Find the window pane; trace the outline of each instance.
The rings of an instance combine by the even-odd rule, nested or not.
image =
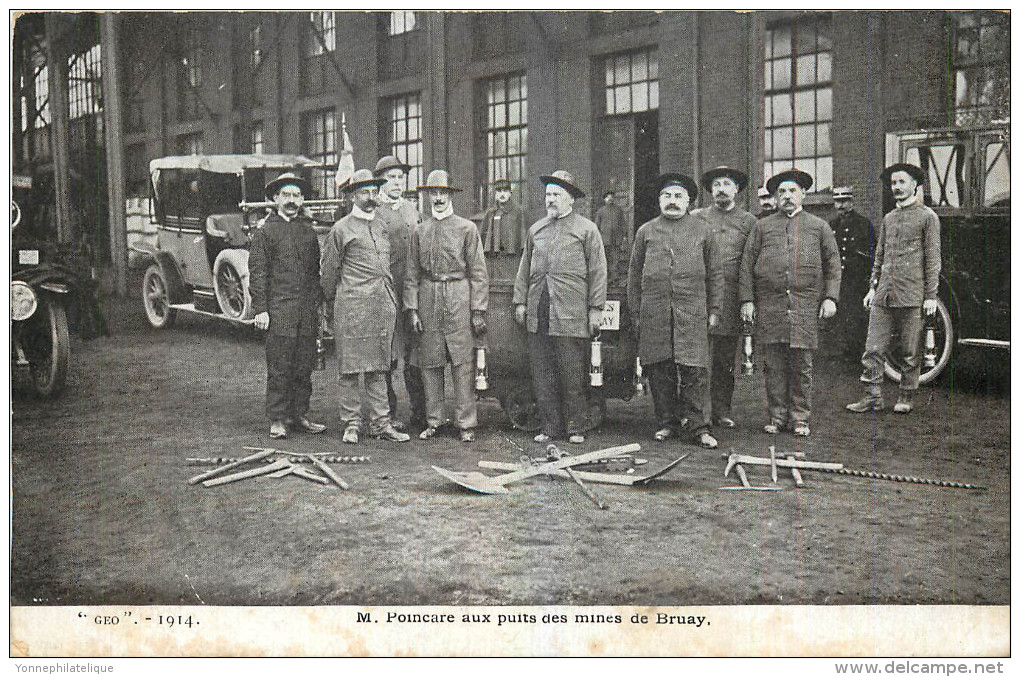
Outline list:
[[[797,92],[794,97],[795,119],[798,122],[807,122],[815,120],[815,90],[807,90],[809,91]]]
[[[625,83],[630,81],[630,59],[628,55],[624,55],[616,58],[614,67],[615,71],[614,78],[616,84]]]
[[[766,130],[764,136],[764,156],[769,158],[773,157],[772,134],[772,130]]]
[[[821,156],[824,155],[832,155],[830,137],[830,125],[827,123],[817,124],[817,154]]]
[[[611,86],[615,83],[614,76],[614,71],[612,62],[607,61],[605,65],[605,83],[607,87]]]
[[[986,174],[983,201],[983,207],[1007,207],[1010,199],[1010,186],[1009,159],[1004,143],[991,143],[986,149]]]
[[[816,155],[815,132],[814,125],[797,125],[795,128],[795,157],[800,158],[811,157]]]
[[[791,27],[787,25],[777,27],[772,31],[773,35],[773,40],[774,56],[783,56],[791,54]]]
[[[606,99],[606,110],[607,114],[614,114],[617,112],[615,108],[615,102],[614,91],[611,89],[607,89],[605,93]]]
[[[831,81],[832,75],[831,71],[832,67],[832,60],[830,52],[824,52],[817,55],[818,60],[817,73],[817,81],[823,83]]]
[[[634,86],[633,97],[634,95],[634,100],[633,107],[635,112],[646,111],[649,109],[648,93],[648,87],[647,83],[642,83]]]
[[[791,84],[791,61],[787,59],[782,59],[773,62],[773,78],[772,89],[782,89],[789,88]]]
[[[495,108],[494,121],[494,127],[505,127],[507,123],[506,122],[506,110],[504,106],[500,105]]]
[[[793,157],[793,146],[792,127],[778,127],[773,130],[773,159],[788,159]]]
[[[807,56],[801,56],[797,58],[797,70],[796,81],[798,86],[809,85],[813,84],[819,79],[816,70],[816,55],[809,55]]]
[[[819,120],[832,120],[832,92],[831,88],[817,89],[817,105],[816,118]]]
[[[658,81],[654,81],[650,83],[650,109],[655,110],[659,109],[659,85]]]
[[[773,125],[773,118],[772,120],[773,110],[772,105],[773,101],[773,97],[765,97],[764,104],[764,122],[765,126],[770,127]]]
[[[832,176],[832,156],[819,157],[817,161],[815,180],[813,188],[814,191],[820,191],[832,188],[833,183]]]
[[[647,54],[639,54],[634,56],[633,63],[633,80],[638,81],[647,80],[648,78]]]
[[[658,80],[658,61],[657,52],[653,52],[648,55],[649,67],[649,78],[653,80]]]
[[[615,90],[615,113],[626,113],[630,112],[630,106],[629,87],[621,87]]]
[[[516,100],[521,98],[521,79],[516,77],[512,77],[509,81],[509,98],[512,100]]]
[[[782,94],[772,97],[773,120],[773,124],[780,125],[789,124],[793,122],[792,99],[789,94]]]
[[[509,105],[509,124],[514,125],[521,125],[521,106],[520,102],[514,102]]]
[[[816,51],[816,32],[815,23],[804,21],[797,24],[796,37],[796,54],[808,54]]]

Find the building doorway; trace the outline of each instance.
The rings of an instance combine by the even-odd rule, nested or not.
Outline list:
[[[629,227],[632,233],[642,224],[658,215],[657,191],[654,182],[659,173],[659,153],[658,110],[633,114],[601,117],[596,121],[592,157],[594,189],[590,197],[592,216],[602,205],[602,199],[606,192],[612,190],[615,194],[615,201],[623,210]]]

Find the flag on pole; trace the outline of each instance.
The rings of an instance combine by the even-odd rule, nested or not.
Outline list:
[[[342,146],[335,178],[336,184],[339,189],[349,182],[355,170],[355,166],[353,158],[353,149],[351,141],[346,128],[346,122],[345,115],[343,112],[341,125],[342,131]]]

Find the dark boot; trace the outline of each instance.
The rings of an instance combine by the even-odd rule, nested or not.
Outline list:
[[[864,396],[859,400],[850,404],[846,405],[846,409],[855,413],[863,413],[871,411],[881,411],[884,407],[884,403],[880,385],[869,385]]]
[[[913,410],[913,401],[914,391],[901,389],[899,392],[899,396],[894,408],[894,413],[908,414]]]

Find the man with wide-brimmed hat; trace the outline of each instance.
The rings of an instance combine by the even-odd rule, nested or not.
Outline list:
[[[705,448],[715,448],[718,444],[711,432],[711,411],[708,377],[710,362],[709,329],[717,325],[722,303],[724,276],[718,261],[710,225],[700,217],[688,211],[692,198],[698,195],[698,184],[690,177],[677,173],[665,173],[658,178],[660,215],[638,228],[629,264],[627,297],[638,339],[638,354],[649,380],[658,427],[653,437],[661,442],[677,434],[683,420],[687,420],[695,443]]]
[[[319,274],[320,247],[311,219],[302,214],[304,196],[310,192],[310,184],[303,178],[287,171],[266,185],[266,197],[276,203],[276,209],[265,218],[253,235],[249,250],[249,287],[256,328],[267,331],[266,342],[267,385],[266,390],[266,413],[270,421],[270,438],[285,438],[289,429],[315,434],[323,432],[326,427],[305,418],[310,405],[322,293]]]
[[[333,322],[338,360],[341,420],[344,426],[343,442],[358,443],[362,401],[359,378],[363,374],[370,419],[369,434],[385,440],[406,442],[410,437],[392,426],[386,388],[386,375],[390,368],[393,351],[393,338],[397,309],[397,297],[390,269],[390,242],[386,223],[376,216],[380,187],[386,180],[375,177],[369,169],[356,170],[344,190],[352,196],[352,212],[335,223],[325,239],[321,264],[321,282],[325,297],[327,314]]]
[[[629,262],[632,245],[631,233],[624,211],[616,202],[616,191],[615,182],[611,182],[609,189],[603,194],[603,204],[595,214],[595,222],[602,237],[607,259],[607,287],[612,290],[626,288]]]
[[[817,349],[819,319],[836,315],[841,275],[838,250],[832,230],[825,221],[802,210],[803,197],[814,181],[806,172],[791,168],[772,177],[767,182],[768,191],[777,197],[778,212],[756,222],[748,237],[742,257],[740,279],[741,316],[743,320],[755,323],[756,334],[763,358],[769,419],[764,432],[776,434],[789,425],[796,436],[810,436],[813,353]]]
[[[423,440],[432,438],[445,423],[445,367],[450,363],[455,398],[453,419],[463,442],[474,442],[477,413],[474,385],[474,357],[475,339],[483,336],[486,330],[485,316],[488,305],[488,276],[478,230],[473,222],[453,214],[452,195],[461,189],[452,186],[446,170],[432,170],[420,190],[427,196],[430,214],[414,231],[411,239],[405,284],[405,303],[412,327],[418,338],[413,358],[422,371],[425,388],[427,426],[418,437]]]
[[[602,239],[595,224],[574,211],[574,201],[584,196],[572,174],[562,169],[539,177],[545,188],[546,215],[529,228],[513,292],[516,322],[526,326],[533,380],[541,421],[541,430],[534,440],[540,442],[566,435],[571,443],[584,443],[583,416],[586,403],[584,383],[588,353],[588,340],[601,326],[606,299],[607,266]]]
[[[855,209],[854,186],[841,185],[833,188],[833,198],[836,215],[829,222],[839,247],[842,273],[839,307],[841,320],[835,329],[844,342],[844,352],[859,358],[866,334],[867,318],[861,300],[868,290],[872,266],[875,237],[870,220]]]
[[[713,423],[718,427],[733,428],[735,423],[730,412],[735,384],[734,369],[741,330],[739,291],[739,278],[741,258],[747,238],[756,220],[754,216],[736,205],[737,196],[747,185],[748,177],[744,172],[725,166],[719,166],[704,173],[701,178],[701,187],[712,194],[713,204],[691,212],[704,219],[710,225],[715,251],[723,273],[723,293],[718,323],[710,330],[711,348],[711,398]]]
[[[490,256],[505,254],[519,255],[523,248],[523,244],[526,233],[523,212],[512,200],[512,183],[507,179],[498,179],[493,185],[494,204],[485,211],[481,223],[480,232],[485,255]]]
[[[866,384],[866,391],[861,400],[847,405],[847,409],[856,413],[881,410],[884,406],[881,389],[884,373],[885,357],[892,344],[892,335],[899,335],[897,348],[904,364],[898,399],[893,412],[906,414],[912,411],[920,374],[920,340],[924,316],[934,316],[938,306],[937,296],[941,266],[940,220],[936,213],[921,202],[918,188],[924,184],[925,175],[921,167],[906,163],[897,163],[886,168],[882,174],[883,183],[889,186],[896,202],[895,208],[885,215],[877,241],[870,286],[862,304],[870,310],[868,332],[862,361],[864,369],[860,380]]]
[[[374,177],[386,179],[379,192],[380,203],[375,213],[386,224],[390,242],[390,267],[397,299],[397,316],[394,334],[394,353],[390,369],[387,373],[387,390],[391,416],[395,428],[400,429],[404,426],[396,420],[397,399],[393,384],[393,375],[399,365],[399,358],[404,360],[403,376],[409,399],[410,419],[408,424],[412,427],[425,427],[424,387],[420,370],[412,364],[410,357],[413,341],[405,318],[403,300],[403,284],[411,235],[420,220],[418,209],[403,198],[410,166],[390,154],[379,159],[373,171]]]

